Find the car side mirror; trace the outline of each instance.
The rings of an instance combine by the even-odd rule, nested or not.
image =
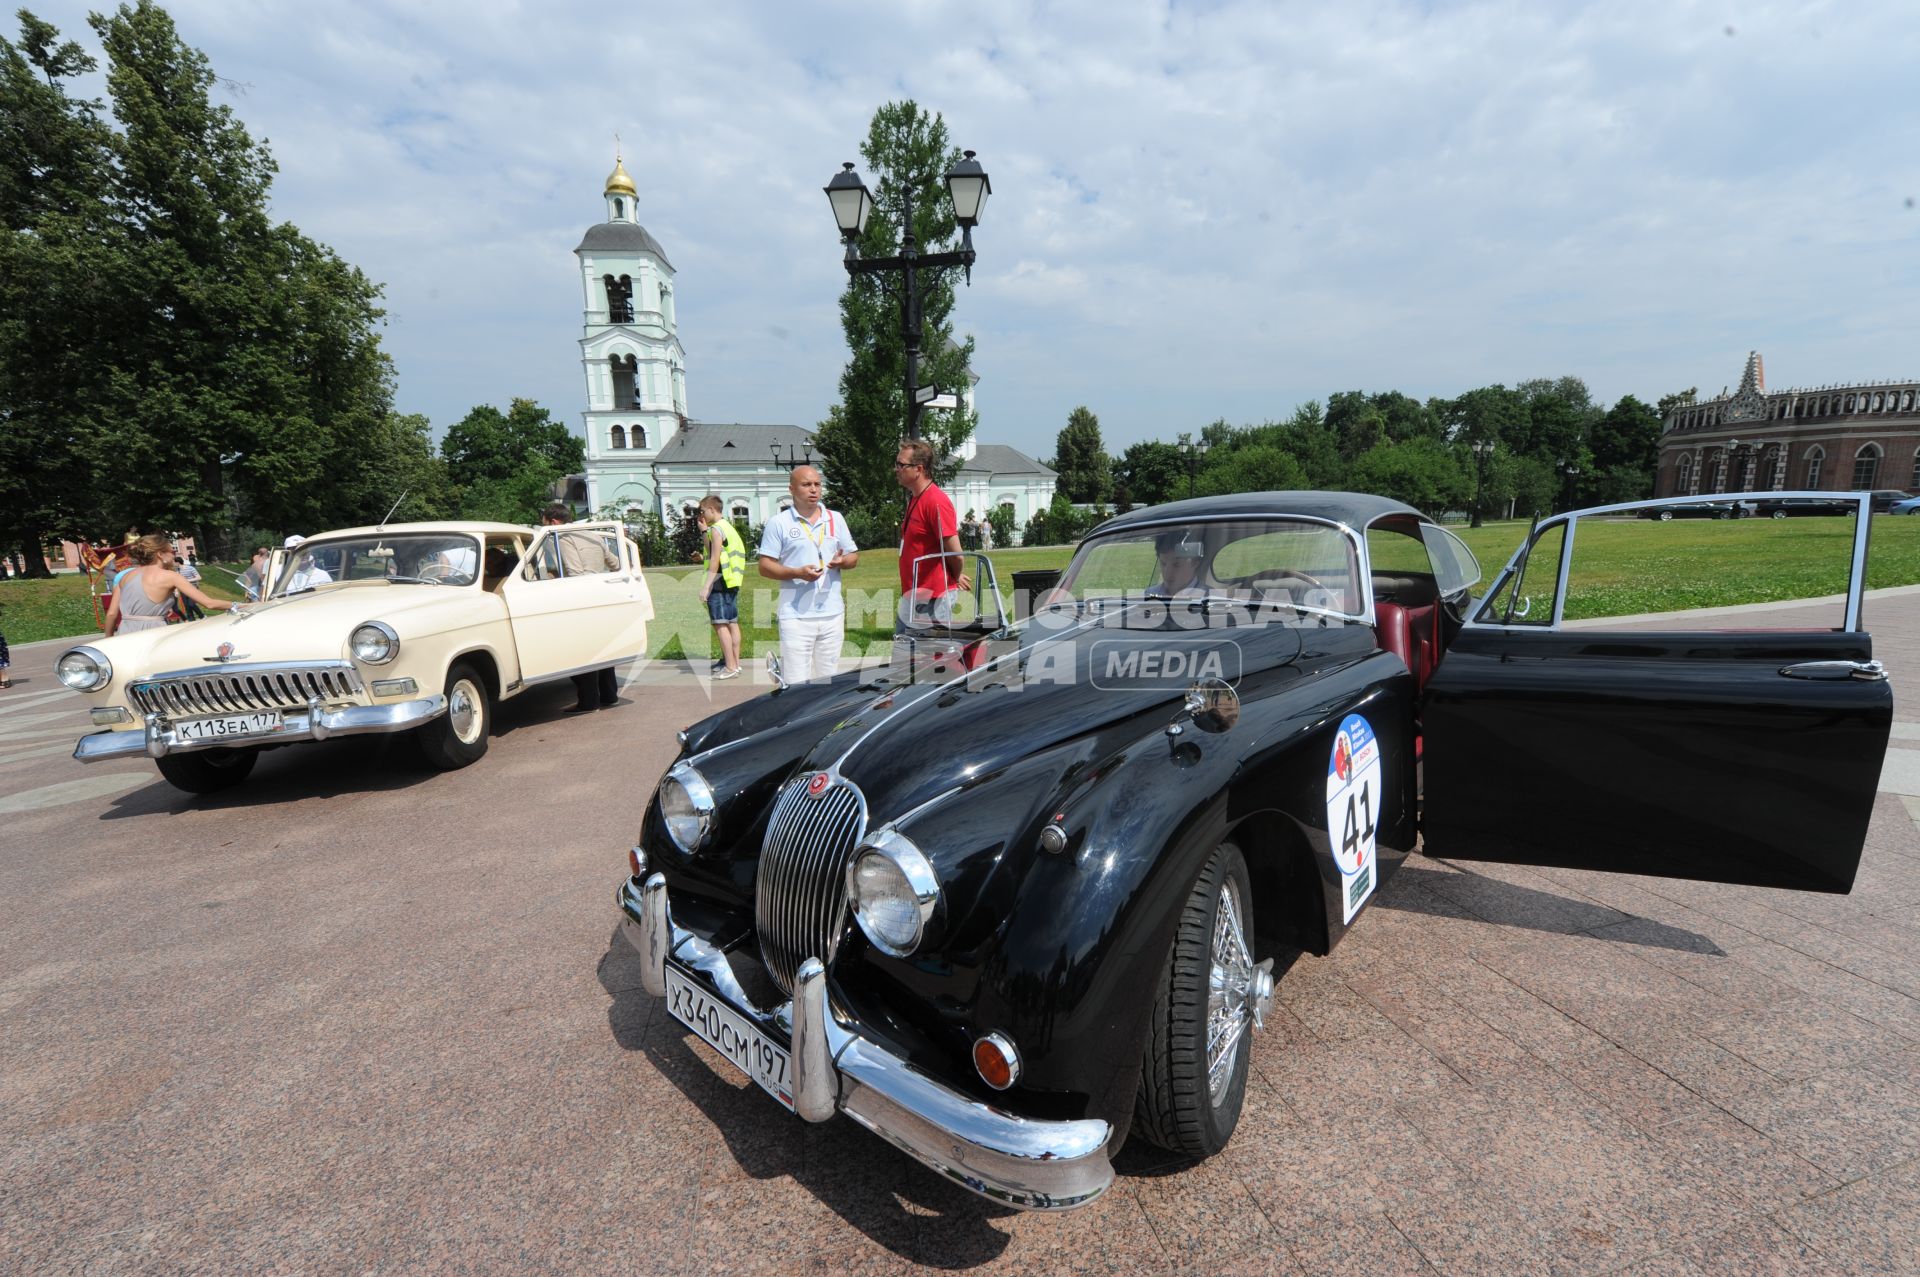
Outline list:
[[[1240,719],[1241,700],[1234,688],[1222,678],[1209,678],[1196,681],[1187,691],[1181,711],[1165,730],[1168,737],[1177,737],[1183,733],[1183,721],[1191,721],[1195,727],[1210,734],[1219,734],[1231,730]]]

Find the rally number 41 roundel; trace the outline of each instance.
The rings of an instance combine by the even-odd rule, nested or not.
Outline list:
[[[1334,858],[1342,876],[1343,923],[1350,922],[1377,885],[1376,838],[1381,796],[1380,744],[1365,717],[1352,713],[1343,720],[1333,739],[1327,778],[1327,826]]]

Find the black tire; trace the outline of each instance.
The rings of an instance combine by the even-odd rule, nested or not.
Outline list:
[[[1664,509],[1659,511],[1657,517],[1659,521],[1672,521],[1674,517],[1673,511],[1669,509]]]
[[[1242,854],[1229,842],[1216,850],[1198,877],[1183,908],[1170,954],[1160,977],[1145,1044],[1133,1129],[1161,1149],[1196,1157],[1208,1157],[1224,1149],[1236,1128],[1243,1103],[1250,1058],[1251,1018],[1244,1023],[1217,1095],[1210,1089],[1208,1061],[1208,1000],[1216,923],[1230,884],[1242,928],[1247,962],[1251,964],[1253,947],[1250,881]]]
[[[1783,509],[1777,509],[1772,511],[1770,517],[1777,520],[1788,518],[1787,512]]]
[[[422,755],[429,764],[441,770],[457,770],[478,761],[487,752],[491,723],[491,698],[487,680],[470,663],[457,662],[449,670],[443,690],[448,702],[447,712],[416,730],[416,738]]]
[[[1729,520],[1734,517],[1731,511],[1716,511],[1713,517],[1717,520]]]
[[[205,794],[216,792],[241,782],[249,776],[258,759],[258,749],[217,749],[208,751],[164,756],[154,761],[162,777],[175,787],[190,793]]]

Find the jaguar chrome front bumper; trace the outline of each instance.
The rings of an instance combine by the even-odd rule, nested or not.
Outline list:
[[[809,1121],[825,1121],[839,1111],[949,1179],[987,1199],[1026,1210],[1062,1211],[1087,1204],[1107,1189],[1114,1176],[1107,1152],[1113,1129],[1105,1120],[1040,1121],[1021,1117],[962,1095],[925,1074],[829,1007],[824,966],[815,958],[802,963],[793,1001],[766,1012],[746,997],[721,951],[672,922],[664,877],[656,872],[642,884],[629,877],[617,893],[624,936],[642,957],[642,983],[654,996],[665,996],[667,961],[759,1026],[778,1029],[791,1040],[790,1066],[795,1113]]]
[[[444,695],[435,695],[385,705],[353,706],[329,710],[316,700],[303,710],[284,712],[281,727],[260,734],[189,741],[177,736],[170,722],[158,715],[147,715],[141,730],[107,731],[81,736],[72,756],[83,763],[143,755],[157,759],[172,754],[220,748],[231,748],[325,740],[339,736],[399,732],[418,727],[445,713],[448,704]]]

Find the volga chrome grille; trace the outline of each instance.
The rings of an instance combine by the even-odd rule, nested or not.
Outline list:
[[[290,668],[247,668],[157,679],[131,684],[131,696],[143,713],[156,713],[172,717],[209,715],[266,710],[304,708],[312,698],[333,701],[360,695],[363,686],[356,671],[349,665]]]
[[[774,805],[760,858],[756,896],[756,923],[762,954],[770,975],[782,990],[791,995],[799,965],[810,956],[829,963],[846,922],[845,867],[865,828],[864,800],[856,787],[820,773],[805,773],[789,782]]]

